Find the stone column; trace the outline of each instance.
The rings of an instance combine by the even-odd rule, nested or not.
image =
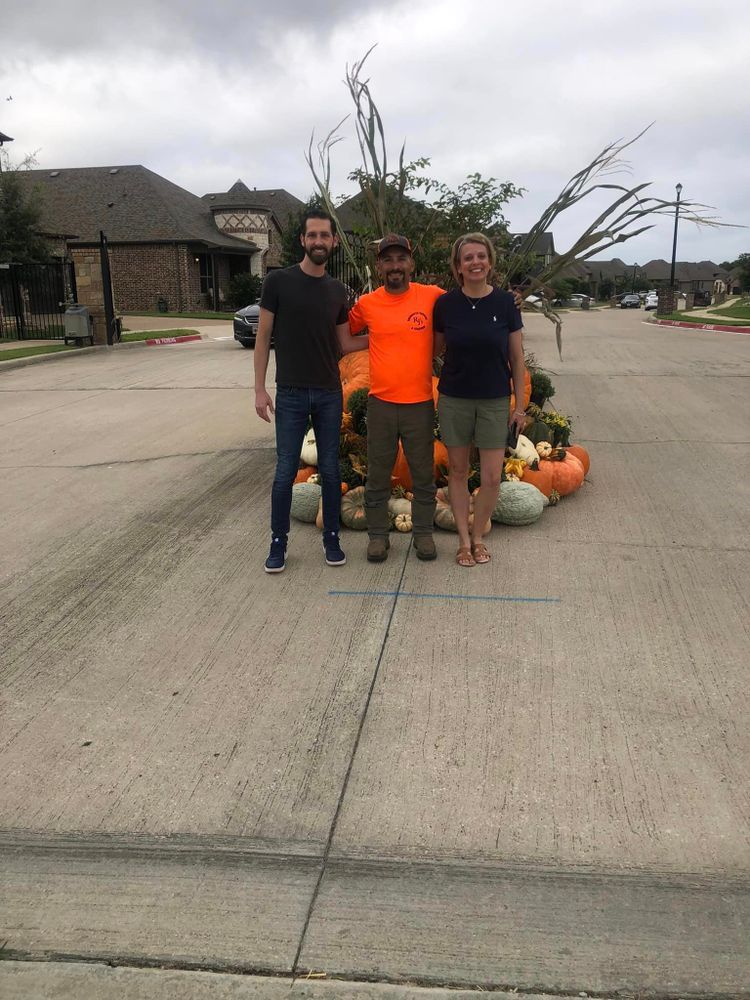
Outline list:
[[[107,334],[104,304],[104,295],[99,248],[97,247],[75,252],[75,257],[77,296],[79,304],[87,306],[93,322],[93,331],[94,343],[98,345],[107,345]]]

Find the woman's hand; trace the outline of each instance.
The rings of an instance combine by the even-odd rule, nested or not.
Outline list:
[[[509,426],[514,427],[519,435],[522,433],[525,427],[526,421],[526,414],[524,410],[516,409],[510,414]]]

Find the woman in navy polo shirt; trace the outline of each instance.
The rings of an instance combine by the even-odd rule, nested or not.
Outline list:
[[[482,532],[496,504],[501,477],[509,426],[523,427],[525,412],[519,408],[510,413],[511,385],[521,387],[515,398],[523,398],[524,370],[521,317],[512,294],[495,288],[490,282],[496,259],[495,251],[489,239],[481,233],[470,233],[456,240],[451,251],[451,268],[459,286],[436,300],[433,318],[437,354],[446,351],[440,381],[438,412],[442,438],[449,455],[449,496],[459,536],[456,560],[460,566],[469,567],[490,561],[490,554],[482,540]],[[469,495],[467,485],[471,444],[479,448],[481,468],[481,490],[475,499],[473,526],[469,526]]]

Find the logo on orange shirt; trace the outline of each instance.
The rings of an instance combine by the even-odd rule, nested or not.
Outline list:
[[[407,321],[410,329],[414,332],[424,332],[427,328],[427,317],[425,313],[420,311],[410,314]]]

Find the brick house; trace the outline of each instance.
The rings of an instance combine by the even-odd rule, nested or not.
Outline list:
[[[68,254],[75,264],[77,276],[85,283],[98,254],[100,229],[107,235],[116,309],[124,311],[153,310],[164,300],[170,310],[181,311],[221,307],[230,279],[236,274],[252,272],[262,275],[272,263],[280,229],[271,210],[258,208],[252,232],[233,234],[231,219],[208,208],[205,201],[141,165],[22,171],[21,177],[41,193],[43,231],[51,233],[76,233],[66,241]],[[219,228],[223,222],[229,231]]]
[[[260,251],[251,258],[252,273],[262,277],[270,270],[281,266],[283,248],[282,243],[283,234],[289,226],[293,225],[304,203],[283,189],[252,190],[239,178],[227,192],[211,193],[202,196],[202,201],[210,209],[216,226],[224,233],[253,243]]]

